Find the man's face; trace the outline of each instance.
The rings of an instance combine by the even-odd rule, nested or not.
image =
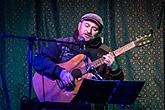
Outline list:
[[[98,34],[99,30],[99,28],[97,24],[91,21],[87,21],[83,20],[84,21],[79,22],[78,26],[79,36],[83,36],[85,40],[86,41],[90,41],[88,40],[94,39],[94,37]]]

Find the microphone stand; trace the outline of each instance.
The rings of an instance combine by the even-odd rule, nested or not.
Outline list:
[[[0,34],[1,37],[4,38],[2,37],[7,38],[13,38],[24,39],[28,41],[28,99],[31,100],[31,94],[32,80],[32,71],[33,57],[33,46],[35,41],[39,41],[37,42],[41,41],[54,42],[69,44],[78,45],[79,45],[79,44],[71,42],[57,41],[59,40],[51,39],[42,39],[37,37],[33,35],[32,37],[32,35],[28,36],[17,36],[10,34]]]
[[[28,86],[29,84],[28,93],[28,99],[31,100],[31,93],[32,79],[32,65],[33,61],[32,63],[33,59],[33,46],[34,42],[36,39],[33,35],[32,37],[28,37],[27,41],[28,39],[28,48],[29,46],[28,51],[28,84],[29,82]]]

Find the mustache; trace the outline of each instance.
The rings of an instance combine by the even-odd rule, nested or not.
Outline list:
[[[88,34],[84,34],[91,37],[95,37],[93,36],[92,35],[87,33]]]

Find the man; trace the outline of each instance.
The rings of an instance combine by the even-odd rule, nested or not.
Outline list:
[[[102,79],[114,79],[123,80],[124,77],[122,72],[119,66],[115,60],[115,56],[112,52],[108,52],[101,48],[100,48],[102,44],[101,41],[100,37],[98,37],[98,34],[102,32],[103,26],[103,21],[101,17],[96,14],[92,13],[87,13],[81,17],[81,20],[79,21],[77,30],[74,32],[73,36],[60,38],[57,40],[62,41],[63,41],[67,43],[63,43],[59,43],[55,42],[50,44],[34,57],[33,65],[36,71],[41,74],[48,77],[52,80],[58,79],[61,80],[63,85],[66,86],[70,86],[74,85],[74,79],[75,79],[74,75],[69,72],[65,67],[58,65],[58,64],[62,63],[67,62],[71,59],[72,59],[76,56],[83,53],[85,55],[92,61],[94,61],[103,56],[103,60],[104,64],[93,69],[92,65],[89,67],[89,71],[86,72],[90,72],[94,73],[93,77],[91,78]],[[81,61],[88,65],[88,61],[90,60],[85,61],[85,58]],[[68,42],[72,42],[80,45],[77,45],[69,44]],[[74,61],[73,64],[74,66]]]

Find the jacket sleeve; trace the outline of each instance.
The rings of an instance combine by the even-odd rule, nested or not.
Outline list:
[[[55,43],[51,43],[51,44],[47,46],[49,47],[44,48],[41,52],[36,54],[33,61],[33,66],[35,70],[39,73],[49,77],[53,79],[59,78],[59,76],[60,74],[63,69],[64,68],[62,68],[59,66],[58,66],[57,62],[61,52],[62,51],[60,45],[59,45]]]
[[[109,67],[105,64],[104,63],[101,67],[100,65],[99,72],[101,75],[102,77],[103,75],[104,79],[113,80],[124,80],[124,76],[123,72],[120,67],[118,63],[115,61],[114,62],[111,67]]]
[[[112,80],[124,80],[124,76],[123,72],[120,67],[116,60],[114,60],[113,65],[112,63],[111,67],[106,67],[108,68],[107,72],[108,71],[110,75]]]

